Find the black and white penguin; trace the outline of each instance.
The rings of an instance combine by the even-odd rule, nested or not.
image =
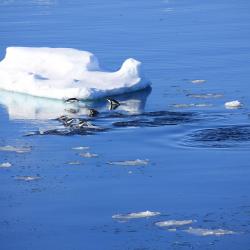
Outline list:
[[[89,114],[88,114],[90,117],[94,117],[98,115],[99,113],[97,110],[93,109],[89,109]]]
[[[67,99],[63,102],[68,103],[73,103],[81,101],[80,100],[76,98],[71,98]]]
[[[120,104],[117,100],[109,98],[107,98],[107,100],[110,104],[110,109],[113,110],[111,109],[116,109]]]

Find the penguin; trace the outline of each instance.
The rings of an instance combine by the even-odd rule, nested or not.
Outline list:
[[[88,122],[83,120],[81,120],[78,124],[78,128],[88,127],[86,126],[88,126]]]
[[[110,110],[116,109],[120,104],[117,100],[109,98],[107,98],[107,100],[110,104]]]
[[[80,100],[76,98],[71,98],[67,99],[63,102],[68,103],[73,103],[81,101]]]
[[[99,113],[97,110],[93,109],[89,109],[89,115],[90,117],[94,117],[98,115]]]
[[[69,118],[64,121],[63,122],[64,125],[67,126],[71,126],[75,120],[74,118]]]
[[[63,115],[55,119],[62,122],[63,122],[67,120],[68,119],[69,119],[67,116]]]

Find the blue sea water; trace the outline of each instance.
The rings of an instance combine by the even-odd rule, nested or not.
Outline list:
[[[250,134],[249,116],[250,96],[249,88],[250,28],[250,2],[241,0],[202,1],[194,0],[101,1],[21,0],[0,0],[0,59],[4,58],[6,46],[67,47],[90,51],[97,55],[103,69],[115,71],[126,58],[133,57],[142,61],[145,74],[152,83],[152,89],[119,97],[124,103],[116,110],[110,111],[105,100],[81,105],[80,111],[85,111],[85,105],[96,108],[101,114],[91,121],[106,130],[101,132],[65,135],[58,121],[54,120],[69,108],[58,101],[42,99],[0,91],[0,146],[32,147],[30,152],[22,153],[0,151],[0,163],[9,162],[13,165],[8,168],[0,168],[0,250],[74,249],[99,250],[131,249],[135,250],[172,249],[250,249],[250,168],[249,164]],[[112,215],[148,211],[161,212],[160,216],[121,221],[113,219]],[[231,230],[236,233],[229,235],[196,236],[186,232],[190,226],[194,228]],[[173,231],[155,226],[155,222],[167,220],[195,220],[194,224],[178,227]],[[150,160],[147,166],[132,166],[110,165],[110,161],[137,160]],[[224,102],[238,100],[243,104],[240,109],[225,109]],[[38,180],[29,181],[19,180],[19,176],[40,176]],[[88,152],[99,156],[85,159],[78,154]],[[203,78],[205,83],[195,84],[190,81]],[[88,146],[86,150],[73,150],[80,146]],[[39,135],[25,135],[39,131]],[[68,164],[76,161],[81,164]]]

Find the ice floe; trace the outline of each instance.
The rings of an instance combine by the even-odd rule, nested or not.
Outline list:
[[[221,229],[210,229],[194,228],[190,227],[189,229],[183,230],[186,232],[194,235],[201,236],[213,236],[211,235],[217,236],[228,235],[235,234],[235,232],[233,231]]]
[[[156,226],[161,227],[170,227],[175,226],[175,227],[191,224],[197,221],[193,220],[168,220],[166,221],[160,221],[155,223]]]
[[[195,80],[191,80],[191,83],[197,84],[201,84],[206,82],[206,80],[201,79],[197,79]]]
[[[87,152],[85,153],[81,153],[78,155],[84,158],[93,158],[98,157],[98,154],[90,153],[91,152]]]
[[[95,99],[107,96],[126,93],[139,90],[147,87],[150,83],[140,74],[140,62],[134,59],[130,58],[126,60],[118,71],[114,72],[107,72],[101,71],[97,58],[90,52],[67,48],[51,48],[7,47],[5,57],[0,63],[0,88],[11,91],[42,97],[58,99],[78,98],[79,99]]]
[[[149,161],[148,159],[144,160],[138,159],[134,160],[130,160],[122,161],[111,161],[107,162],[108,164],[113,165],[128,166],[144,166],[148,165]]]
[[[200,94],[187,94],[188,97],[203,99],[216,98],[220,98],[224,96],[222,94],[214,93],[202,93]]]
[[[230,109],[235,109],[240,107],[243,105],[237,100],[233,101],[227,102],[223,105],[225,105],[225,108]]]
[[[78,147],[74,147],[71,149],[76,150],[87,150],[90,148],[87,146],[80,146]]]
[[[8,168],[12,166],[12,164],[8,162],[5,162],[0,164],[0,168]]]
[[[113,219],[123,220],[136,219],[141,218],[145,218],[152,217],[160,215],[160,212],[144,211],[142,212],[137,212],[125,214],[117,214],[112,216]]]
[[[210,107],[214,106],[212,104],[204,103],[200,103],[194,104],[196,103],[192,103],[190,104],[173,104],[172,106],[175,108],[188,108],[203,107]]]
[[[12,152],[19,153],[27,153],[31,151],[31,148],[29,147],[16,147],[8,145],[6,146],[0,146],[0,151]]]

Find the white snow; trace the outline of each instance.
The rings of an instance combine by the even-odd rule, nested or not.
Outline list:
[[[231,234],[235,234],[235,232],[229,230],[217,229],[210,229],[194,228],[190,227],[189,229],[183,231],[185,231],[185,232],[199,236],[210,236],[212,235],[219,236]]]
[[[132,213],[124,214],[117,214],[112,216],[113,219],[117,219],[124,220],[133,219],[144,218],[151,217],[155,216],[160,215],[160,212],[143,211],[143,212]]]
[[[9,47],[6,50],[6,56],[0,63],[0,88],[11,91],[42,97],[58,99],[76,98],[81,99],[94,99],[117,94],[121,94],[142,89],[148,86],[149,82],[142,77],[140,71],[140,62],[134,59],[130,58],[126,60],[118,71],[114,72],[107,72],[101,71],[97,58],[92,53],[68,48],[51,48]]]
[[[149,160],[145,159],[147,160],[135,159],[137,160],[133,160],[119,161],[113,161],[107,162],[108,164],[113,165],[128,166],[146,166],[149,162]]]
[[[195,222],[194,220],[169,220],[167,221],[160,221],[155,223],[156,226],[161,227],[166,227],[177,226],[181,226],[191,224]]]
[[[240,102],[237,100],[234,101],[226,102],[225,105],[226,108],[231,109],[238,108],[242,106]]]

